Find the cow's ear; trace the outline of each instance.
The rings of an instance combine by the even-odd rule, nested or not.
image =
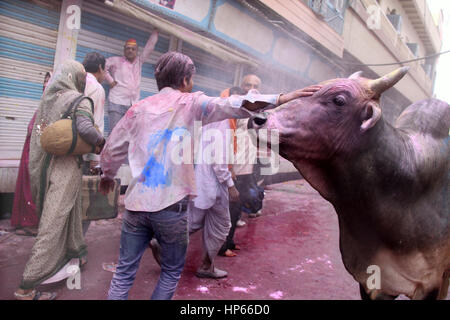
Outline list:
[[[381,117],[382,112],[380,107],[378,103],[374,101],[369,101],[365,106],[362,113],[361,114],[361,119],[362,123],[361,126],[361,130],[364,132],[368,130],[374,126],[378,121]]]

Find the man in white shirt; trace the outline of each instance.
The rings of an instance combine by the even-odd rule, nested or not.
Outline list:
[[[160,92],[133,105],[119,122],[109,137],[101,155],[102,180],[99,189],[105,194],[115,186],[113,179],[121,165],[128,156],[133,178],[128,188],[124,201],[126,210],[123,219],[119,262],[110,285],[108,299],[112,300],[127,299],[129,290],[133,284],[143,254],[150,240],[155,237],[161,247],[161,273],[151,299],[171,299],[174,293],[183,269],[188,242],[188,227],[186,210],[189,199],[197,195],[194,167],[192,159],[193,153],[189,139],[194,136],[195,121],[201,121],[206,124],[232,118],[248,118],[251,113],[270,104],[280,105],[296,98],[312,95],[318,88],[301,89],[284,95],[269,95],[249,94],[245,96],[232,96],[228,98],[209,97],[200,92],[192,93],[195,66],[190,58],[178,52],[169,52],[161,56],[155,67],[155,77]],[[188,144],[180,143],[180,137]],[[184,154],[180,160],[180,151]],[[187,149],[179,149],[184,145]]]
[[[222,278],[227,276],[227,272],[219,269],[215,267],[214,261],[227,236],[231,226],[229,207],[229,197],[233,201],[239,201],[239,193],[234,185],[231,173],[228,167],[229,150],[231,145],[230,134],[226,134],[230,127],[228,119],[224,121],[211,123],[203,127],[199,162],[195,167],[195,172],[197,191],[197,196],[193,201],[189,203],[188,210],[189,233],[191,234],[203,228],[203,253],[202,264],[196,272],[196,276],[202,278]],[[212,146],[222,146],[221,150],[215,150],[214,157],[208,153]]]
[[[104,117],[105,91],[101,84],[105,78],[105,65],[106,61],[104,56],[96,52],[91,52],[86,54],[83,63],[83,65],[86,71],[86,85],[84,95],[90,97],[94,103],[94,123],[102,135],[104,135]],[[100,156],[93,153],[82,156],[85,161],[83,171],[84,174],[88,174],[92,170],[99,164]],[[89,221],[83,221],[83,235],[85,235],[91,222]]]
[[[86,86],[84,94],[92,99],[94,103],[94,122],[101,134],[103,135],[104,131],[104,116],[105,94],[104,89],[101,84],[105,78],[105,57],[97,52],[89,52],[84,59],[83,64],[87,73],[86,78]],[[91,161],[91,168],[99,163],[99,155],[92,154],[88,154],[85,160]]]

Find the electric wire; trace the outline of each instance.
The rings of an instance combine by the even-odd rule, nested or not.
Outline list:
[[[450,52],[450,50],[446,50],[448,51],[445,51],[433,54],[426,56],[408,60],[396,62],[388,63],[368,64],[360,64],[346,61],[342,61],[342,63],[349,65],[360,66],[387,66],[400,64],[404,64],[422,60],[436,57]]]

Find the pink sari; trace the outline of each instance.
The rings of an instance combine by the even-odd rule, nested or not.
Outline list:
[[[36,207],[33,201],[31,192],[29,172],[28,168],[30,145],[30,140],[36,116],[36,112],[28,124],[27,136],[24,145],[16,184],[11,221],[10,220],[12,226],[17,228],[30,227],[38,227],[39,219],[36,211]]]
[[[37,113],[37,110],[28,124],[26,139],[24,143],[16,184],[12,213],[10,221],[11,225],[16,228],[30,228],[37,227],[39,223],[39,218],[36,211],[36,206],[33,200],[31,191],[29,170],[28,167],[29,161],[30,141]],[[51,72],[47,72],[44,78],[43,91],[44,91],[51,78],[52,74]]]

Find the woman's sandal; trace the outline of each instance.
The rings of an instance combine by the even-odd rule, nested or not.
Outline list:
[[[26,294],[21,294],[17,292],[14,292],[14,297],[15,295],[16,300],[54,300],[57,296],[55,292],[40,292],[35,289]]]
[[[33,236],[33,237],[37,236],[37,230],[30,228],[26,228],[27,227],[23,228],[19,228],[15,230],[15,234],[17,235],[26,236]]]

